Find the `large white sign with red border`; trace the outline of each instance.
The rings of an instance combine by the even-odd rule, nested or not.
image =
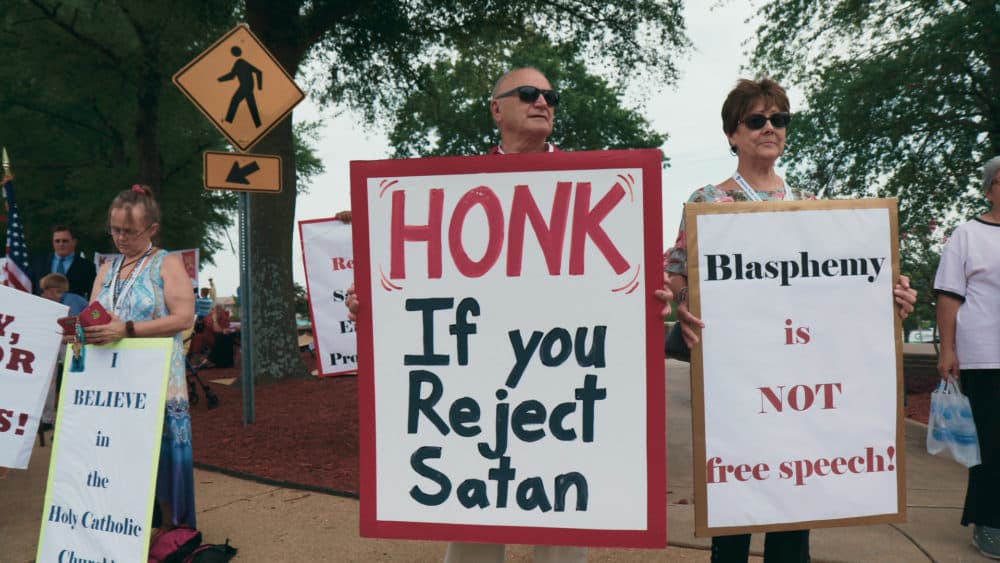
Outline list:
[[[318,375],[325,376],[353,373],[357,372],[357,343],[354,321],[349,319],[345,303],[347,289],[354,283],[354,266],[352,242],[352,225],[333,218],[299,221],[299,227],[318,367]]]
[[[666,541],[663,325],[653,291],[662,286],[661,152],[641,150],[407,160],[351,163],[357,291],[362,304],[358,323],[361,433],[361,531],[364,536],[512,543],[663,547]]]

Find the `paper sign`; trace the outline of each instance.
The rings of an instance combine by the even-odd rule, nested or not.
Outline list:
[[[316,352],[319,362],[319,376],[338,375],[357,372],[357,341],[355,331],[355,323],[348,318],[348,311],[345,305],[346,291],[354,281],[354,267],[351,225],[332,218],[300,221],[299,225]]]
[[[60,346],[61,331],[56,319],[68,315],[68,306],[5,286],[0,286],[0,467],[27,468]]]
[[[705,204],[687,204],[686,216],[692,313],[703,319],[702,346],[693,348],[692,379],[697,535],[711,535],[904,521],[905,517],[905,482],[902,416],[901,327],[892,293],[899,269],[895,200],[862,200]]]
[[[645,150],[431,159],[352,163],[352,200],[357,288],[362,307],[358,324],[361,427],[361,533],[366,536],[510,543],[663,547],[666,542],[663,326],[652,291],[662,286],[660,151]]]
[[[124,339],[112,347],[87,346],[84,372],[64,372],[37,555],[37,561],[146,561],[165,408],[166,391],[173,340],[168,338]],[[64,363],[70,364],[70,350]]]

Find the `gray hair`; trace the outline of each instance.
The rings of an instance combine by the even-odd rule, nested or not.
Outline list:
[[[523,70],[533,70],[544,76],[544,74],[538,69],[534,67],[516,67],[518,68],[513,68],[507,71],[499,77],[499,78],[495,83],[492,91],[491,98],[496,98],[497,95],[501,93],[499,90],[501,85],[508,76],[515,72]]]
[[[985,162],[983,169],[983,193],[989,193],[993,180],[996,176],[998,171],[1000,171],[1000,156],[996,156]]]

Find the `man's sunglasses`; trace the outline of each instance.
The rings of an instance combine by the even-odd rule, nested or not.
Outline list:
[[[758,130],[763,128],[768,120],[775,129],[782,129],[788,126],[791,120],[791,115],[787,112],[777,112],[768,117],[761,114],[753,114],[740,121],[751,130]]]
[[[529,103],[534,103],[540,95],[543,96],[546,102],[550,106],[557,106],[559,102],[559,94],[554,90],[548,90],[542,89],[532,86],[520,86],[497,95],[496,99],[517,95],[522,102]]]

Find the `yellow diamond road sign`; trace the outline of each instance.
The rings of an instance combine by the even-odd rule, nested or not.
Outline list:
[[[204,170],[204,187],[209,190],[219,190],[278,193],[282,190],[281,161],[279,156],[253,154],[206,151],[203,158]]]
[[[240,24],[195,58],[173,76],[173,81],[239,150],[246,151],[255,144],[289,113],[304,98],[304,94],[277,61],[251,32],[246,24]]]

